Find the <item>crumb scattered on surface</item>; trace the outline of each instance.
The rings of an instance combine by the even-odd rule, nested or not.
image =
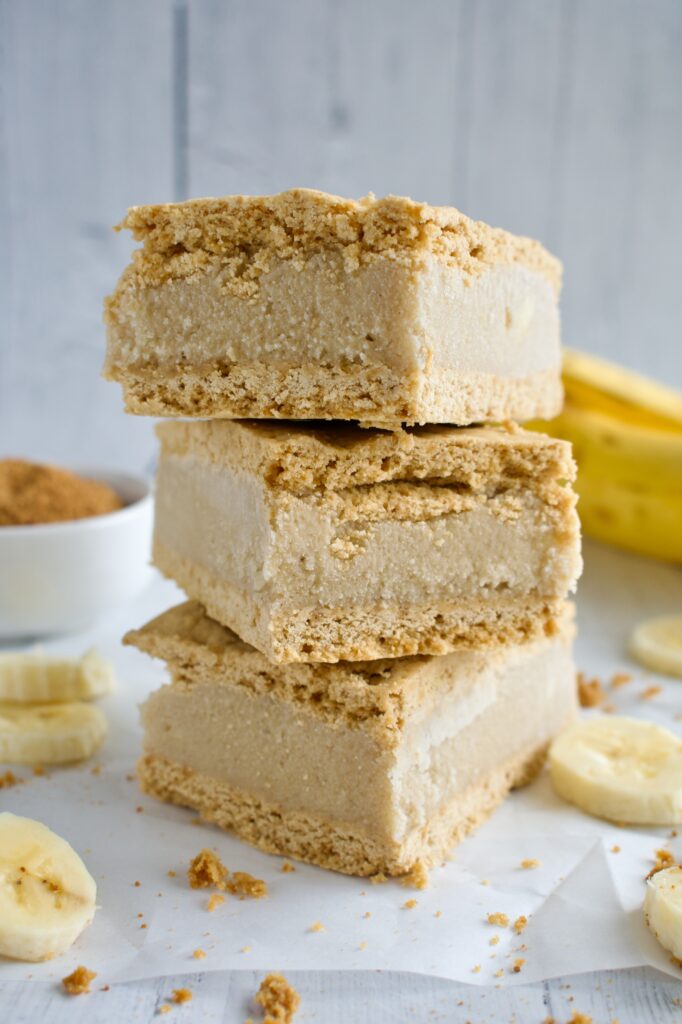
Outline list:
[[[527,858],[521,861],[521,867],[526,870],[531,870],[539,867],[541,863],[539,860],[532,858]]]
[[[604,703],[606,696],[601,681],[596,677],[589,680],[583,672],[578,672],[577,679],[578,698],[581,707],[589,708],[598,706]]]
[[[9,788],[19,784],[22,780],[15,775],[12,771],[8,770],[0,775],[0,789]]]
[[[193,994],[191,990],[187,988],[179,988],[177,989],[173,989],[171,994],[172,1002],[176,1004],[184,1004],[189,1002],[193,999]]]
[[[528,923],[528,919],[525,915],[521,915],[513,922],[513,928],[516,934],[520,935],[523,931]]]
[[[198,948],[193,951],[193,957],[198,960],[203,959],[207,956],[204,950],[200,948]]]
[[[315,921],[310,927],[309,931],[314,932],[321,932],[325,931],[325,926],[319,921]]]
[[[495,972],[494,976],[499,978],[503,976],[504,974],[504,969],[501,968]]]
[[[524,958],[517,958],[514,963],[511,970],[515,973],[519,973],[526,962]]]
[[[187,874],[190,887],[194,889],[214,887],[220,889],[225,889],[228,871],[218,856],[210,849],[204,848],[191,860]]]
[[[658,872],[667,868],[672,867],[676,863],[675,858],[672,852],[664,848],[655,849],[655,861],[654,865],[645,878],[650,878]]]
[[[296,990],[291,986],[282,974],[273,973],[267,975],[262,982],[254,1000],[262,1007],[264,1014],[263,1024],[290,1024],[300,1004],[300,997]]]
[[[282,873],[292,873],[296,871],[296,867],[289,862],[285,861],[282,865],[280,869]]]
[[[623,672],[613,674],[611,681],[611,688],[618,688],[632,681],[632,676],[631,674]]]
[[[99,764],[97,764],[90,769],[91,774],[94,776],[98,776],[100,775],[102,770],[102,766]]]
[[[213,912],[218,906],[222,905],[225,901],[225,896],[219,893],[215,893],[210,896],[206,908],[208,912]]]
[[[488,886],[489,884],[489,880],[487,879],[482,879],[480,883],[481,885]]]
[[[247,945],[246,945],[245,946],[241,948],[240,952],[244,954],[251,952],[251,946]]]
[[[489,924],[503,927],[507,927],[509,924],[509,920],[508,915],[502,912],[494,912],[487,915],[487,920]]]
[[[371,913],[370,911],[366,911],[363,915],[363,919],[364,917],[366,919],[371,918]]]
[[[141,887],[141,881],[137,880],[135,880],[133,884],[134,887]]]
[[[41,765],[34,765],[32,769],[34,776],[41,777],[45,775],[45,768]]]
[[[611,852],[613,853],[617,853],[621,852],[621,846],[617,844],[613,844],[611,848]]]
[[[418,902],[416,899],[412,898],[406,901],[402,906],[402,909],[412,909],[417,906]]]
[[[90,985],[93,980],[97,976],[96,972],[91,971],[82,965],[75,968],[73,972],[62,979],[62,984],[65,990],[68,995],[75,995],[86,994],[90,992]]]
[[[479,973],[481,970],[481,966],[482,965],[478,964],[472,968],[472,973]]]
[[[379,872],[379,873],[370,876],[370,883],[373,885],[384,884],[389,880],[385,874]]]
[[[360,951],[364,951],[367,947],[367,943],[368,942],[364,941],[360,943],[358,948]]]
[[[489,941],[489,945],[493,946],[498,944],[500,940],[499,936],[495,934]]]
[[[573,1010],[571,1018],[569,1024],[593,1024],[593,1020],[592,1016],[588,1014],[584,1014],[576,1010]]]
[[[662,687],[658,685],[652,685],[643,690],[639,697],[643,700],[648,700],[658,695],[662,692]]]
[[[429,878],[427,870],[423,862],[417,860],[409,872],[400,878],[401,885],[419,890],[423,890],[427,888],[429,883]]]
[[[171,1012],[172,1008],[169,1004],[165,1004],[160,1005],[157,1012],[160,1014],[166,1014]]]
[[[439,918],[442,916],[442,911],[439,910],[434,913],[434,917]]]
[[[177,873],[176,871],[171,869],[172,870],[168,870],[167,875],[168,877],[172,878],[176,877]]]
[[[231,894],[236,895],[241,899],[248,898],[260,899],[268,896],[267,884],[262,880],[255,877],[245,872],[234,872],[228,879],[226,883],[226,888]]]

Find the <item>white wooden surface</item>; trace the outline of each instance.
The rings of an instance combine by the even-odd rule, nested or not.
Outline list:
[[[453,203],[475,216],[540,238],[565,260],[564,333],[567,343],[592,349],[682,386],[679,289],[682,224],[682,3],[675,0],[312,0],[0,0],[0,449],[54,459],[140,468],[149,462],[154,444],[150,422],[123,417],[118,389],[98,380],[103,344],[100,305],[127,258],[130,242],[110,230],[130,204],[210,193],[275,191],[295,184],[352,194],[396,192],[437,203]]]

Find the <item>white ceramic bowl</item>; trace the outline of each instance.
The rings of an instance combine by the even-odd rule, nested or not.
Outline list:
[[[83,629],[137,595],[151,579],[152,571],[149,564],[153,515],[153,501],[148,484],[141,479],[124,474],[83,470],[82,475],[107,483],[117,492],[124,504],[122,509],[107,514],[58,523],[0,527],[0,640],[33,638]]]

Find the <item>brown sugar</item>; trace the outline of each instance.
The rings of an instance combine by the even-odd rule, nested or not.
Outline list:
[[[290,1024],[300,1004],[300,996],[296,991],[281,974],[273,973],[266,976],[262,982],[254,999],[262,1008],[264,1012],[264,1019],[263,1024]]]
[[[82,477],[68,470],[15,459],[0,460],[0,526],[31,525],[67,521],[105,514],[121,508],[122,502],[114,490],[107,485],[98,481]]]
[[[75,995],[86,994],[90,992],[90,984],[97,975],[83,966],[78,966],[72,973],[62,979],[62,984],[65,990],[68,995]]]
[[[212,888],[225,889],[228,871],[218,856],[208,848],[204,848],[191,861],[188,870],[188,880],[191,888],[195,889],[204,888]]]

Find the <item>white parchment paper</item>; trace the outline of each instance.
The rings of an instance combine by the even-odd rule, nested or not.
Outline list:
[[[663,830],[619,828],[586,816],[554,797],[547,776],[512,796],[475,835],[457,847],[448,863],[432,872],[429,889],[415,892],[392,882],[379,886],[296,863],[295,873],[281,873],[282,859],[265,855],[211,826],[196,823],[194,814],[140,795],[133,773],[141,742],[136,705],[165,678],[163,665],[119,644],[121,634],[182,598],[171,584],[158,581],[137,604],[88,634],[45,644],[49,650],[78,653],[93,643],[117,664],[119,691],[101,704],[110,722],[110,736],[98,759],[80,768],[50,769],[41,777],[17,768],[25,783],[0,791],[0,808],[39,819],[67,838],[83,857],[97,882],[99,910],[94,923],[61,960],[36,966],[0,960],[0,980],[60,977],[79,962],[98,972],[102,982],[221,969],[375,969],[416,971],[477,984],[528,982],[573,973],[650,964],[675,975],[679,972],[645,927],[641,911],[644,882],[656,849],[665,844],[682,861],[682,841]],[[618,712],[648,717],[680,732],[682,683],[656,677],[628,663],[624,646],[630,627],[645,616],[682,610],[682,574],[671,568],[590,546],[579,596],[578,666],[605,679],[617,671],[632,671],[633,681],[608,693]],[[211,914],[206,910],[208,892],[190,890],[186,878],[187,862],[204,846],[213,846],[230,869],[247,871],[267,881],[271,896],[261,901],[228,899]],[[488,912],[529,919],[522,934],[486,923]],[[647,701],[641,693],[655,683],[663,691]],[[541,862],[536,869],[522,869],[521,861],[528,858]],[[196,948],[205,951],[204,959],[193,958]]]

